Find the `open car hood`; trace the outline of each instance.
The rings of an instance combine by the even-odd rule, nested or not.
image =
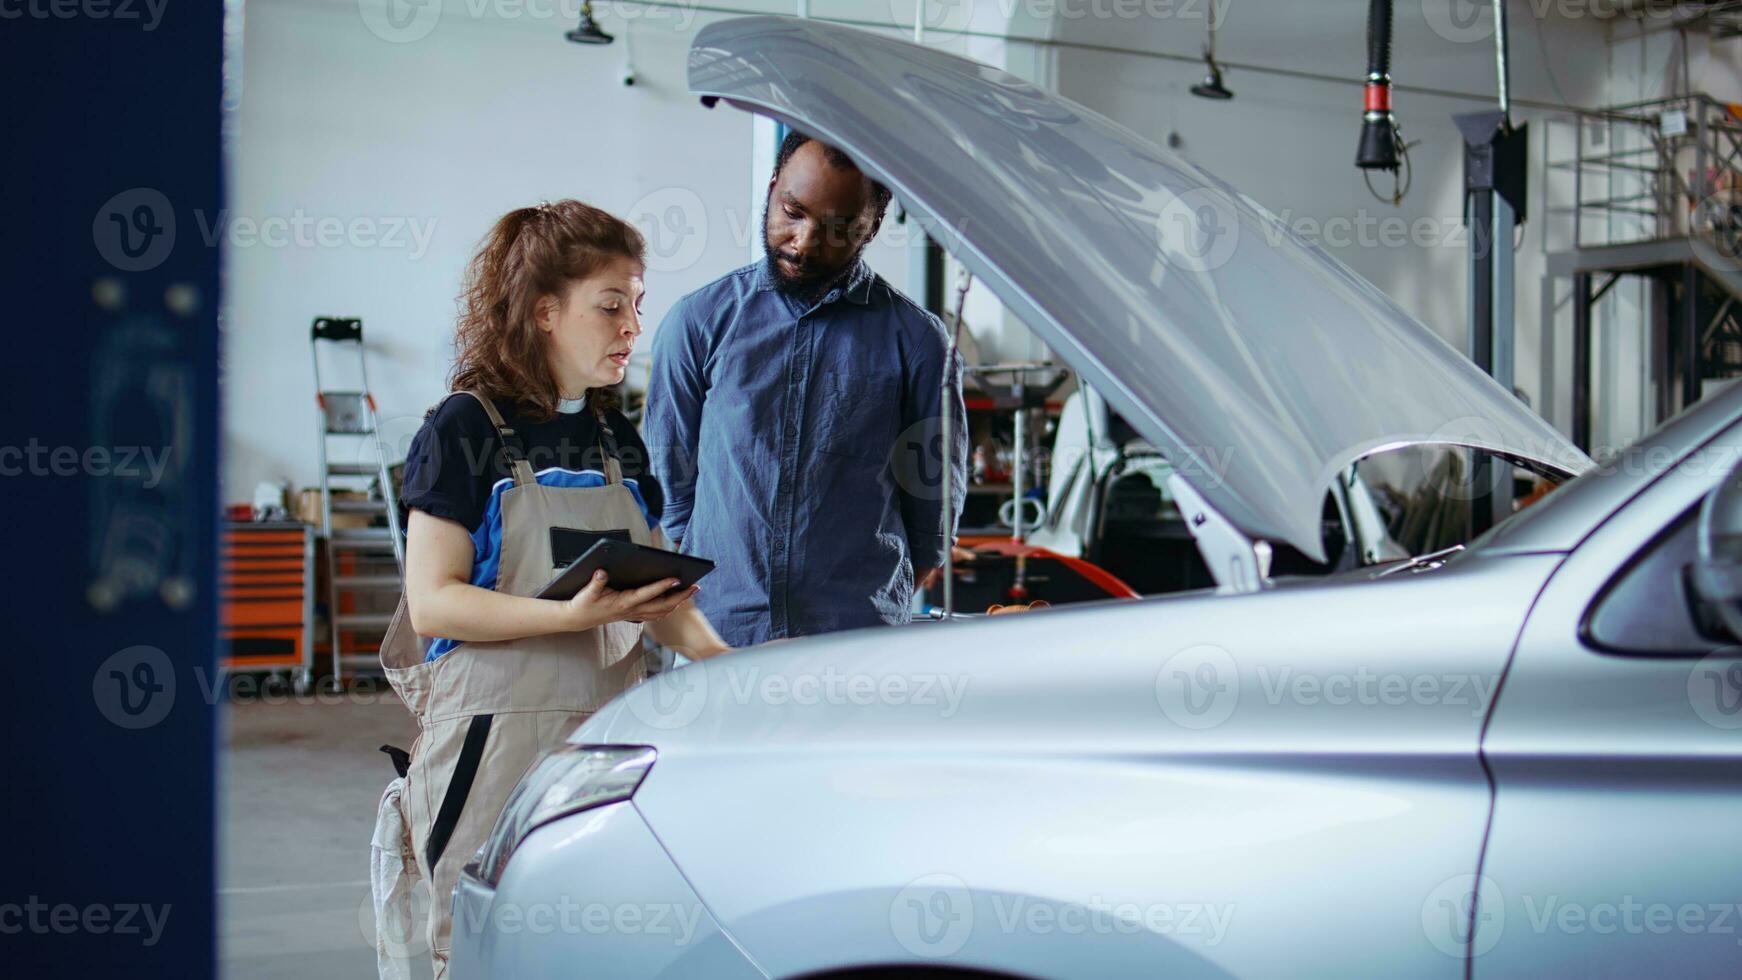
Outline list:
[[[1206,502],[1247,536],[1285,542],[1322,562],[1322,501],[1335,475],[1366,454],[1409,445],[1451,444],[1492,451],[1547,472],[1573,474],[1592,463],[1539,417],[1372,285],[1221,180],[1093,111],[990,66],[881,35],[813,20],[762,16],[716,22],[701,30],[690,48],[690,90],[787,123],[842,149],[867,173],[886,184],[908,211],[1162,452]]]

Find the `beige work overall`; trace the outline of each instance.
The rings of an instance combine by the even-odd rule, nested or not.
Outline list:
[[[399,798],[416,866],[430,886],[429,942],[438,980],[445,975],[451,942],[451,898],[462,866],[470,861],[489,833],[515,784],[541,752],[558,744],[589,715],[644,675],[639,624],[619,622],[586,631],[495,642],[465,642],[436,660],[426,663],[402,602],[381,649],[386,676],[421,726]],[[619,463],[610,452],[603,451],[606,486],[590,488],[540,486],[528,461],[511,449],[513,485],[502,493],[499,593],[533,596],[554,577],[551,530],[626,531],[634,543],[652,546],[655,538],[636,499],[622,481]],[[504,447],[519,445],[488,397],[475,395],[487,412]],[[463,775],[475,771],[468,788]]]

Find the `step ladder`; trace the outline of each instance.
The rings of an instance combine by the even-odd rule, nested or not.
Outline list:
[[[377,411],[368,383],[361,320],[356,318],[317,317],[310,333],[318,412],[322,499],[321,532],[326,541],[332,684],[342,690],[347,674],[379,670],[378,649],[403,589],[403,542],[389,459],[380,438]],[[323,380],[323,349],[330,363],[354,357],[355,389],[328,388]],[[367,527],[334,527],[334,515],[370,517]],[[367,496],[336,498],[336,492],[363,490]],[[339,364],[329,363],[325,377],[333,379]]]

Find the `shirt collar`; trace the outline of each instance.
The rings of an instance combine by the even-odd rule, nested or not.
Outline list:
[[[866,306],[870,304],[871,288],[875,280],[875,274],[860,257],[836,286],[832,287],[816,305],[825,305],[830,295],[848,300],[858,306]],[[770,273],[765,259],[756,262],[756,283],[758,291],[777,291],[776,286]]]

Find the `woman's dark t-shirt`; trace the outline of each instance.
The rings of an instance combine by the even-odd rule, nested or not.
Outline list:
[[[512,474],[501,453],[500,438],[482,406],[470,395],[450,396],[431,414],[414,438],[407,456],[400,504],[405,513],[413,508],[460,524],[470,533],[475,551],[470,584],[493,590],[497,585],[501,545],[501,494],[512,485]],[[521,416],[510,402],[495,400],[494,405],[513,431],[541,486],[592,487],[605,484],[599,422],[591,411],[579,405],[540,422]],[[607,410],[605,416],[617,444],[616,451],[624,482],[639,503],[650,530],[657,527],[663,510],[663,493],[649,470],[647,450],[637,430],[618,410]],[[458,645],[451,640],[436,639],[428,655],[432,660]]]

